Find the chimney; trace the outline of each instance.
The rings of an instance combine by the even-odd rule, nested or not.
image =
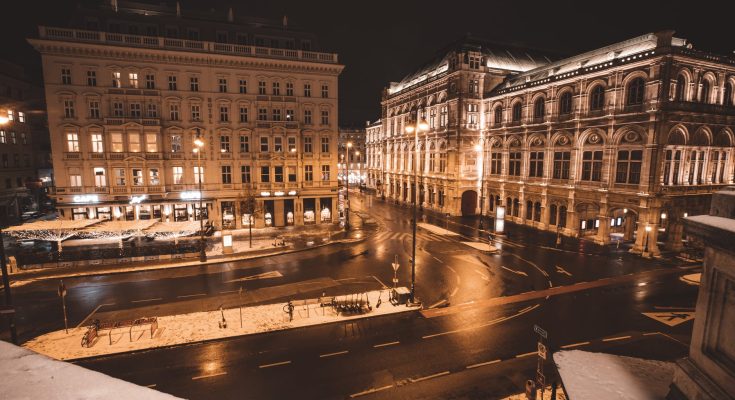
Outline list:
[[[654,33],[657,38],[657,42],[656,47],[661,48],[670,47],[672,43],[672,38],[675,32],[674,30],[665,30]]]

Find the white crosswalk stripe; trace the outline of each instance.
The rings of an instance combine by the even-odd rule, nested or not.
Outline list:
[[[394,232],[384,231],[379,233],[375,236],[377,239],[386,241],[391,240],[403,240],[412,238],[412,234],[409,232]],[[452,243],[456,241],[451,238],[424,232],[417,232],[417,239],[428,242],[441,242]]]

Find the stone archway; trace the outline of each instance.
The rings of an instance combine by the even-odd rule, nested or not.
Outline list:
[[[463,192],[461,198],[461,212],[463,216],[475,215],[478,204],[478,195],[476,191],[472,190],[468,190]]]

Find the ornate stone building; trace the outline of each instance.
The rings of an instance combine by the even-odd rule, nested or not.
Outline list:
[[[262,209],[255,220],[255,227],[332,222],[337,220],[337,166],[338,76],[343,68],[335,54],[319,52],[315,36],[290,28],[285,17],[283,23],[236,16],[231,8],[227,13],[181,11],[181,7],[151,6],[143,10],[141,4],[120,1],[99,9],[81,9],[69,28],[39,27],[39,37],[29,40],[42,56],[58,205],[63,218],[87,218],[188,220],[203,215],[218,227],[241,228],[251,220],[239,207],[243,198],[255,196]],[[205,145],[197,154],[194,141],[199,133]],[[206,205],[200,213],[200,198]]]
[[[419,136],[420,201],[424,207],[454,215],[494,215],[498,205],[503,205],[509,220],[566,235],[587,236],[602,244],[615,240],[635,240],[634,250],[657,256],[659,240],[665,242],[668,249],[679,250],[682,245],[682,217],[708,211],[711,192],[733,181],[732,145],[733,147],[735,59],[694,50],[685,40],[673,37],[673,31],[645,35],[554,62],[530,56],[499,64],[495,51],[483,44],[463,43],[428,71],[424,70],[386,90],[383,101],[384,161],[388,196],[405,202],[410,191],[414,138],[402,132],[406,122],[414,119],[416,113],[427,120],[431,129]],[[498,71],[498,64],[508,66]]]

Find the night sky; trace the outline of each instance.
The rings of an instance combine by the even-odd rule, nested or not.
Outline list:
[[[438,1],[371,1],[265,0],[245,1],[223,0],[181,0],[182,8],[225,9],[232,6],[237,14],[281,19],[284,14],[289,16],[289,25],[316,33],[324,50],[338,53],[342,64],[347,65],[340,78],[340,126],[363,126],[366,120],[379,118],[381,90],[391,81],[396,81],[433,57],[440,48],[468,33],[497,42],[507,42],[571,55],[656,30],[675,29],[676,36],[688,39],[698,49],[731,55],[735,49],[732,20],[735,10],[735,1],[607,1],[466,1],[462,0]],[[59,25],[74,11],[77,0],[16,0],[3,2],[3,22],[0,26],[4,58],[24,66],[33,80],[40,81],[40,59],[25,41],[26,37],[36,34],[38,24]]]

